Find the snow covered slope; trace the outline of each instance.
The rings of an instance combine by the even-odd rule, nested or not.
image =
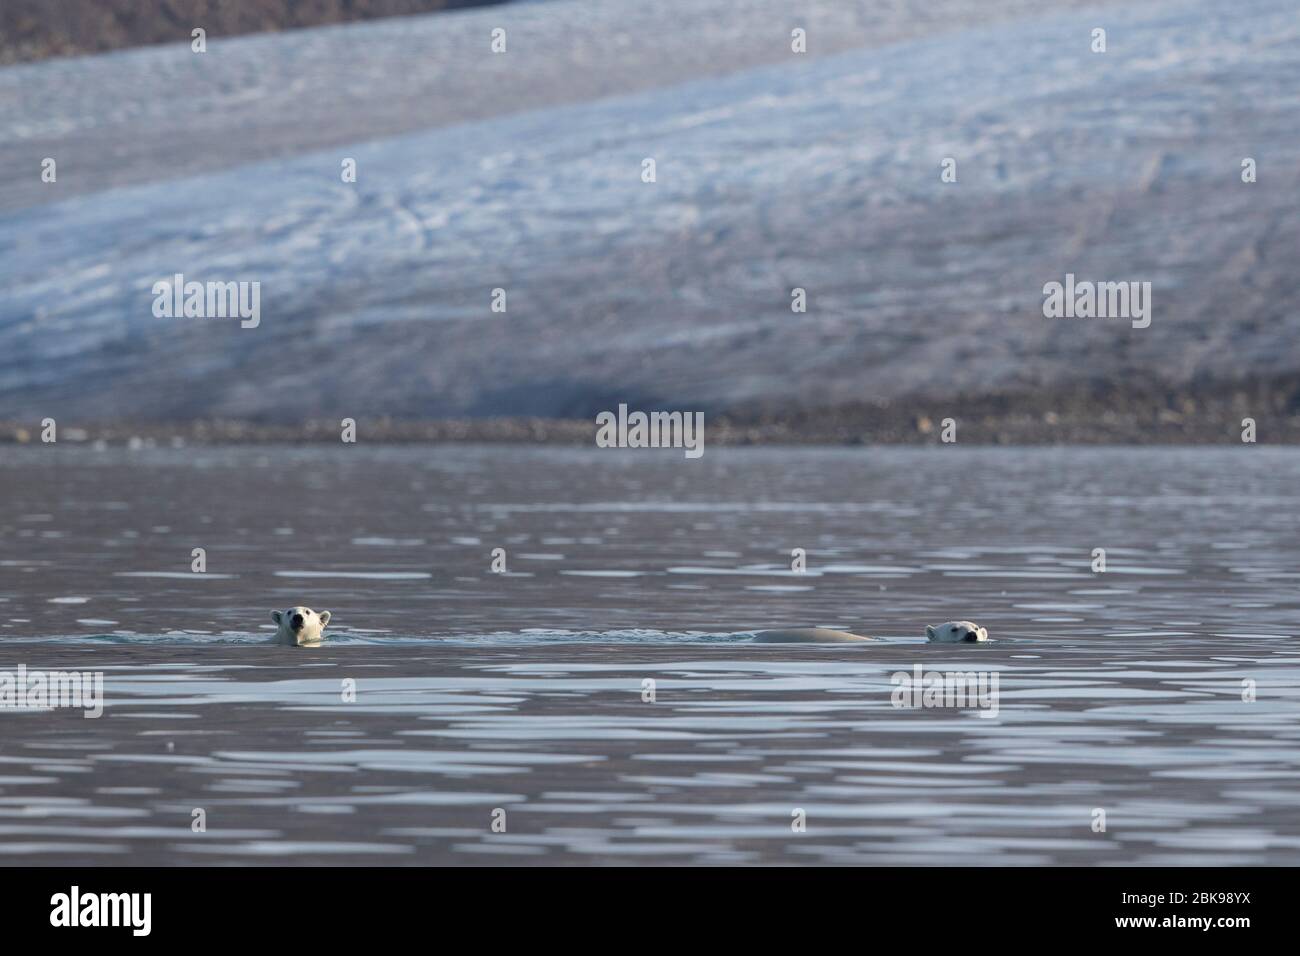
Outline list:
[[[537,92],[508,101],[509,83],[479,101],[446,67],[447,87],[428,91],[427,116],[403,93],[391,115],[323,97],[297,112],[285,82],[313,85],[321,44],[346,44],[346,71],[370,103],[402,68],[403,33],[391,22],[230,41],[212,49],[243,64],[213,101],[187,96],[188,73],[212,66],[183,50],[155,50],[0,70],[0,102],[23,102],[0,121],[6,150],[61,144],[59,184],[36,184],[54,198],[67,180],[81,178],[81,194],[55,203],[10,186],[0,224],[0,417],[171,418],[217,415],[292,421],[314,415],[588,414],[621,401],[710,409],[1059,388],[1100,378],[1181,383],[1297,374],[1300,291],[1300,23],[1293,0],[1259,0],[1237,7],[1195,0],[1027,14],[1028,4],[996,4],[998,17],[932,19],[935,5],[910,0],[891,6],[894,42],[860,36],[856,48],[811,58],[789,54],[789,13],[723,30],[726,3],[658,4],[666,64],[688,49],[677,77],[652,64],[655,44],[625,23],[641,5],[538,4],[515,9],[533,27],[509,30],[511,45],[529,47]],[[1042,285],[1069,272],[1088,279],[1152,281],[1155,317],[1144,331],[1116,321],[1043,319]],[[261,282],[261,323],[154,317],[152,284],[181,271],[188,279]],[[481,39],[507,8],[399,21],[434,36],[444,21]],[[703,27],[695,45],[674,40],[666,6]],[[748,51],[755,29],[771,38],[763,57],[725,56],[733,31]],[[591,70],[575,65],[568,27],[591,31]],[[625,64],[610,49],[620,25],[638,54]],[[477,70],[526,70],[475,52]],[[810,26],[809,45],[853,40],[846,26],[831,39]],[[318,125],[347,131],[352,143],[301,132]],[[807,289],[808,313],[791,313],[791,288]],[[342,158],[357,159],[359,182],[340,182]],[[1107,53],[1089,51],[1093,27],[1107,29]],[[957,159],[958,182],[939,182],[944,157]],[[1242,158],[1258,161],[1259,182],[1241,182]],[[490,311],[492,289],[506,289],[507,313]],[[133,128],[153,147],[142,152],[122,143]],[[657,182],[641,181],[644,158],[656,159]]]

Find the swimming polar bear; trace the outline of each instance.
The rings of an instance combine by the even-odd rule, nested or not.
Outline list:
[[[301,606],[294,606],[285,611],[275,610],[271,612],[271,617],[278,627],[275,643],[293,646],[317,646],[323,641],[323,630],[331,618],[331,612],[327,611],[316,612],[309,608]]]
[[[937,643],[984,642],[989,641],[987,629],[979,626],[969,621],[954,621],[935,626],[927,626],[926,631],[929,641]]]
[[[759,631],[755,634],[754,641],[760,643],[840,643],[873,641],[876,639],[843,631],[818,627]]]

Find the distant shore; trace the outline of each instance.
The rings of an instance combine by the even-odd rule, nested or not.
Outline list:
[[[1283,388],[1222,388],[1141,395],[1113,390],[1064,395],[986,396],[950,401],[867,403],[795,410],[753,409],[705,412],[705,446],[784,445],[848,446],[874,444],[922,445],[943,443],[948,418],[958,444],[993,445],[1093,444],[1241,444],[1248,419],[1253,420],[1257,444],[1300,444],[1300,404],[1295,386]],[[220,419],[168,422],[80,422],[55,417],[58,441],[156,445],[191,444],[333,443],[340,441],[342,416],[294,423]],[[598,430],[594,418],[505,417],[416,420],[358,413],[352,413],[358,442],[592,445]],[[0,445],[41,442],[41,421],[0,421]]]

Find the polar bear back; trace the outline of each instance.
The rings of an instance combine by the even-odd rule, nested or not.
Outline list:
[[[816,627],[817,628],[804,628],[769,630],[761,631],[755,634],[754,641],[761,643],[840,643],[873,641],[873,638],[833,629]]]

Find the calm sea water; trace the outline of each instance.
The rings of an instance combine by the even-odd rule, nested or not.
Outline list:
[[[495,448],[96,449],[63,445],[0,448],[0,669],[102,671],[105,713],[0,711],[0,861],[10,863],[489,862],[1041,864],[1300,863],[1300,451],[1247,446],[1212,449],[710,449],[696,462],[678,452]],[[997,673],[997,718],[968,707],[895,708],[891,675],[913,669]],[[327,646],[314,650],[271,647],[270,609],[300,603],[334,613]],[[873,645],[808,647],[749,644],[748,630],[813,623],[880,636]],[[978,620],[996,640],[987,646],[927,646],[923,625],[955,618]],[[806,551],[807,572],[790,571],[794,548]],[[507,573],[492,573],[493,549],[503,548]],[[192,572],[193,549],[204,548],[207,572]],[[1105,549],[1106,572],[1092,570],[1096,548]]]

